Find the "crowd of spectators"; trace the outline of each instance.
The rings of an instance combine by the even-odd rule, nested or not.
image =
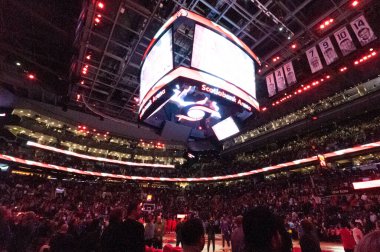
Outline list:
[[[152,200],[148,203],[156,205],[153,211],[143,211],[145,221],[157,226],[158,223],[172,221],[177,214],[190,213],[199,217],[205,221],[205,226],[212,221],[216,227],[215,232],[221,231],[226,240],[226,247],[231,239],[231,232],[238,223],[239,215],[243,215],[249,209],[260,206],[265,206],[277,215],[281,216],[288,231],[294,239],[299,239],[302,220],[306,219],[314,226],[320,240],[335,242],[340,241],[342,227],[350,224],[359,228],[365,234],[380,227],[380,194],[378,190],[366,192],[357,192],[352,190],[351,182],[364,178],[373,179],[380,177],[377,170],[318,170],[307,174],[291,173],[271,180],[260,180],[253,178],[227,183],[205,184],[193,184],[186,188],[182,188],[174,184],[166,184],[161,188],[133,183],[112,183],[99,180],[80,182],[74,179],[52,180],[35,176],[24,176],[9,174],[1,174],[0,185],[1,192],[0,199],[1,210],[0,223],[2,238],[0,239],[2,247],[10,246],[12,251],[34,251],[44,245],[52,244],[56,237],[65,234],[70,234],[70,239],[78,251],[94,251],[101,247],[101,236],[110,221],[110,213],[117,208],[126,209],[130,201],[147,201],[147,194],[152,195]],[[159,230],[168,230],[163,225]],[[152,216],[156,219],[154,223]]]

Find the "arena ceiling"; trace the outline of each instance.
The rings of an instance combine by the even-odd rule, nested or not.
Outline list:
[[[298,58],[309,46],[330,32],[318,30],[319,24],[327,18],[334,18],[336,24],[349,23],[349,18],[377,1],[359,1],[362,5],[356,12],[352,12],[352,0],[130,0],[89,0],[85,1],[33,0],[28,1],[14,0],[2,0],[0,4],[1,27],[0,54],[4,56],[3,62],[13,65],[11,71],[24,73],[38,69],[43,89],[55,94],[55,98],[49,101],[47,93],[36,92],[32,95],[20,85],[10,88],[19,95],[47,102],[52,102],[90,113],[95,113],[102,117],[108,116],[128,121],[136,121],[139,86],[140,63],[143,55],[151,39],[165,21],[180,8],[185,8],[204,16],[227,28],[248,45],[262,60],[261,76],[288,60]],[[266,85],[258,85],[258,101],[266,99]],[[185,36],[176,39],[176,46],[185,47],[187,43],[185,30]],[[22,71],[13,64],[19,59],[25,67]],[[189,56],[179,54],[175,57],[182,57],[185,63]],[[290,48],[293,43],[297,43],[297,51]],[[276,62],[271,61],[274,56],[281,58]],[[86,65],[86,74],[82,71]]]

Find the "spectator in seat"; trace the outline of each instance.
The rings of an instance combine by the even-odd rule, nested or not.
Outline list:
[[[203,225],[201,220],[196,218],[192,218],[182,224],[181,232],[182,234],[183,252],[200,252],[203,250],[205,243],[204,230]]]
[[[73,236],[67,233],[68,229],[68,225],[64,223],[60,227],[58,232],[51,238],[50,245],[50,251],[53,252],[63,252],[72,251],[76,248],[75,247],[74,241]]]

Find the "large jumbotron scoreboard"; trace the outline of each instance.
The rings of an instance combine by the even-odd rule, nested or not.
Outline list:
[[[189,128],[189,137],[204,138],[215,135],[222,140],[238,132],[236,125],[248,118],[253,113],[260,110],[256,98],[255,67],[255,61],[260,64],[258,57],[251,51],[247,45],[226,29],[203,17],[189,11],[181,9],[162,26],[150,43],[143,57],[140,80],[139,115],[140,121],[160,129],[168,121]]]

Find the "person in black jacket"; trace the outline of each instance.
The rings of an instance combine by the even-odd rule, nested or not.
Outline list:
[[[75,246],[73,236],[67,233],[68,229],[68,225],[64,223],[65,224],[62,224],[58,232],[51,238],[50,243],[50,251],[53,252],[66,252],[73,251],[75,250]]]
[[[304,252],[321,252],[320,243],[316,233],[312,224],[312,223],[305,219],[301,221],[300,225],[302,230],[300,239],[300,243],[301,251]]]
[[[216,231],[215,222],[212,216],[206,224],[206,232],[208,237],[207,250],[208,252],[211,244],[212,242],[213,250],[215,252],[215,235]]]
[[[185,220],[180,220],[177,224],[175,229],[176,235],[176,246],[178,247],[180,244],[182,247],[182,231],[183,221]]]
[[[105,229],[101,237],[101,251],[104,252],[118,252],[125,251],[126,247],[126,246],[123,235],[123,209],[121,208],[114,208],[110,213],[109,220],[109,224]]]
[[[283,220],[278,216],[265,207],[260,206],[254,208],[250,210],[245,213],[243,219],[244,243],[245,250],[248,252],[292,252],[292,244],[290,236],[287,234]]]
[[[199,252],[203,250],[205,244],[204,229],[203,224],[201,220],[196,218],[190,218],[190,219],[182,224],[182,236],[183,252]]]
[[[124,221],[123,226],[124,236],[124,240],[126,244],[126,248],[125,251],[132,252],[145,252],[144,231],[144,225],[137,221],[141,213],[141,203],[133,202],[129,204],[127,211],[127,220]]]

